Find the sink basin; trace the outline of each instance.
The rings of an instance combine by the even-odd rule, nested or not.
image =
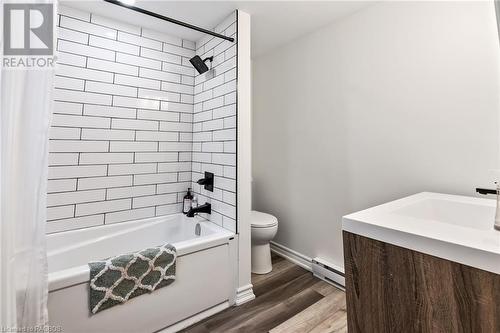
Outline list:
[[[481,269],[500,274],[500,232],[493,228],[494,223],[496,200],[470,197],[424,192],[344,216],[342,226],[343,230],[349,232],[438,257]]]

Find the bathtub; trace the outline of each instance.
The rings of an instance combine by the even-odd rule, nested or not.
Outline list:
[[[47,235],[49,274],[49,289],[48,308],[50,325],[60,326],[64,332],[72,333],[77,332],[163,332],[174,331],[195,321],[204,313],[210,313],[227,307],[234,303],[235,290],[237,247],[234,234],[200,217],[188,218],[181,214],[165,216]],[[139,250],[171,242],[176,248],[178,253],[176,279],[171,285],[132,299],[125,303],[103,311],[91,316],[88,307],[89,261],[103,259],[111,256]],[[195,236],[195,227],[198,222],[201,226],[201,236]]]

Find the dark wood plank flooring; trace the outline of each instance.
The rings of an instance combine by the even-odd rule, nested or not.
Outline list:
[[[252,281],[257,299],[237,307],[232,307],[181,331],[187,333],[210,332],[248,332],[257,333],[261,332],[282,333],[305,332],[316,333],[347,332],[345,296],[344,292],[312,276],[310,272],[278,256],[273,254],[273,271],[265,275],[252,275]]]

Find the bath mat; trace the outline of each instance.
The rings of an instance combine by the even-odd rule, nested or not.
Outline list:
[[[89,262],[90,272],[89,307],[92,315],[111,307],[125,302],[130,299],[166,286],[170,284],[175,280],[176,260],[177,255],[175,247],[169,244],[163,246],[145,249],[134,253],[115,256],[102,261]]]

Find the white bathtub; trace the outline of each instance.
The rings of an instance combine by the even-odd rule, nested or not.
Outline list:
[[[229,306],[234,302],[235,285],[236,255],[237,248],[234,234],[212,223],[198,217],[188,218],[181,214],[166,216],[48,235],[49,289],[48,309],[50,325],[61,326],[64,332],[71,333],[76,332],[95,333],[108,332],[153,332],[170,327],[170,331],[177,327],[182,327],[182,321],[189,322],[190,317]],[[175,283],[151,293],[134,298],[125,303],[103,311],[91,316],[88,307],[89,261],[103,259],[111,256],[139,250],[171,242],[176,248],[178,253],[176,279]],[[195,223],[201,224],[201,236],[195,236]]]

